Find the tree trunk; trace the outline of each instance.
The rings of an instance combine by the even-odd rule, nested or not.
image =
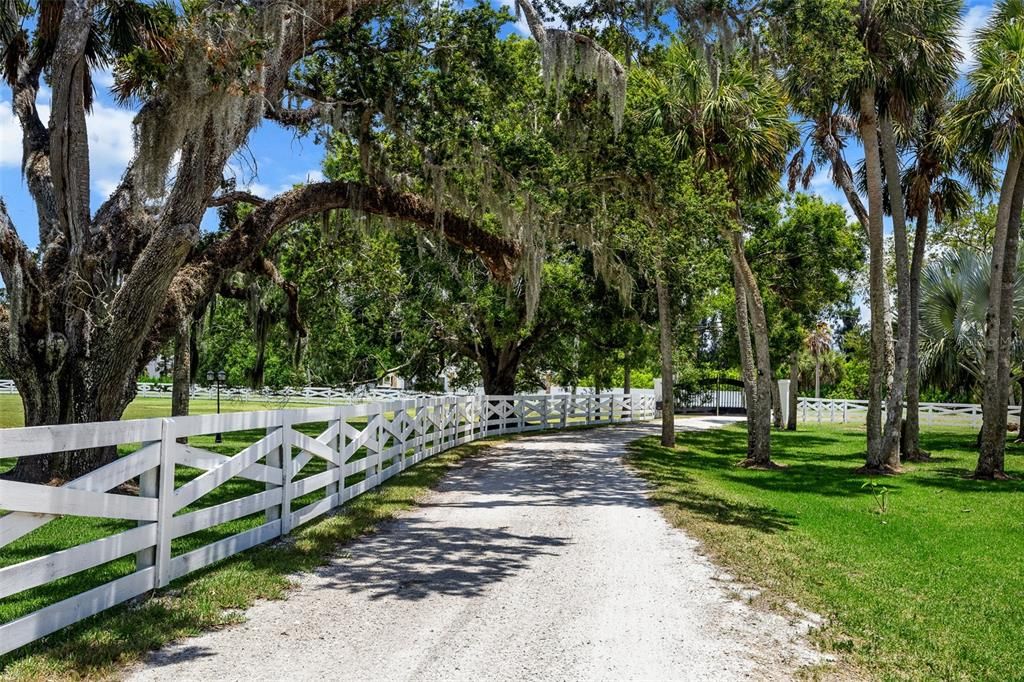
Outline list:
[[[36,373],[14,370],[13,377],[22,400],[25,426],[35,426],[84,423],[118,420],[137,390],[134,378],[114,403],[109,400],[99,400],[96,394],[97,383],[88,379],[101,371],[105,362],[103,358],[96,358],[89,362],[79,359],[64,362],[60,372],[50,372],[43,369]],[[63,482],[77,478],[115,460],[117,456],[117,447],[100,447],[18,459],[13,469],[3,477],[13,480],[36,483]]]
[[[742,284],[736,288],[736,303],[738,328],[741,318],[749,320],[750,334],[740,333],[741,360],[744,365],[744,382],[749,385],[747,412],[748,436],[748,448],[747,457],[740,465],[751,467],[772,467],[770,442],[771,434],[771,394],[772,376],[769,351],[768,327],[762,299],[756,279],[745,257],[742,232],[731,230],[727,235],[735,279]]]
[[[815,359],[815,398],[820,400],[820,358],[817,352],[814,353]]]
[[[191,345],[192,317],[186,317],[179,326],[178,333],[175,338],[172,374],[172,393],[171,416],[187,416],[189,412],[191,377]]]
[[[172,372],[172,389],[171,416],[185,416],[189,415],[192,362],[192,329],[193,325],[191,316],[185,316],[181,322],[174,343],[174,352]],[[179,443],[187,444],[188,438],[184,436],[177,439]]]
[[[668,286],[663,275],[659,274],[655,280],[659,321],[659,348],[661,359],[662,401],[662,417],[661,444],[665,447],[674,447],[675,443],[674,414],[674,381],[671,300]]]
[[[883,451],[881,419],[886,375],[886,335],[885,326],[887,322],[885,294],[883,203],[881,164],[879,151],[878,126],[874,87],[865,87],[860,93],[860,114],[858,126],[865,154],[864,162],[867,178],[868,211],[870,335],[871,343],[868,400],[866,420],[867,450],[865,469],[872,471],[883,470],[888,459]]]
[[[797,430],[798,391],[799,387],[799,350],[794,350],[791,355],[790,364],[790,379],[789,404],[787,430],[793,431]]]
[[[997,217],[993,249],[989,300],[986,315],[984,380],[982,405],[983,421],[979,446],[979,456],[974,476],[981,479],[997,479],[1006,477],[1004,464],[1010,379],[1010,347],[1012,338],[1014,289],[1017,269],[1017,253],[1022,209],[1024,205],[1024,175],[1021,171],[1021,157],[1011,153],[1004,176]]]
[[[920,425],[919,416],[920,394],[920,288],[928,226],[928,208],[922,208],[917,216],[914,247],[910,266],[910,332],[908,360],[906,415],[903,427],[901,449],[904,459],[911,461],[921,461],[929,459],[929,455],[920,449]]]
[[[516,379],[521,359],[521,354],[517,344],[513,342],[495,350],[491,344],[485,344],[477,356],[477,362],[482,374],[485,394],[505,396],[514,395],[516,387]]]
[[[900,451],[901,429],[909,368],[909,352],[911,330],[910,260],[908,254],[908,246],[905,205],[900,178],[899,156],[891,117],[887,114],[880,119],[880,133],[882,158],[885,166],[890,207],[892,219],[897,290],[897,331],[894,346],[895,363],[892,382],[888,395],[882,445],[886,466],[891,472],[900,468]]]
[[[624,368],[623,395],[630,395],[631,391],[631,372],[632,370],[629,355],[626,355]]]

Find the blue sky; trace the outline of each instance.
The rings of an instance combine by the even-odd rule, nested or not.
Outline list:
[[[266,122],[251,135],[247,147],[234,158],[227,172],[236,178],[239,186],[247,188],[260,196],[269,197],[297,183],[322,179],[321,166],[324,150],[314,143],[311,137],[301,138],[272,122]],[[131,109],[118,106],[109,95],[110,72],[95,74],[97,94],[94,110],[88,118],[93,209],[97,208],[117,184],[134,151],[131,124],[134,113]],[[4,84],[0,89],[0,194],[6,202],[14,224],[27,244],[34,248],[39,240],[35,212],[20,172],[21,156],[20,130],[11,109],[11,90]],[[991,2],[970,2],[965,10],[960,43],[963,54],[970,54],[970,38],[985,21],[991,10]],[[831,184],[827,170],[820,170],[811,182],[810,191],[849,209],[845,196]],[[39,109],[45,121],[49,111],[50,91],[45,89],[40,92]],[[849,154],[851,165],[863,155],[859,148],[850,148]],[[508,26],[508,31],[526,32],[524,23]],[[215,225],[211,211],[203,225],[209,229]],[[963,71],[971,65],[969,57],[962,66]]]

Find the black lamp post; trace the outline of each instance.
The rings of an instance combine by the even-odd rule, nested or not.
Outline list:
[[[216,379],[216,413],[220,415],[220,391],[221,383],[226,380],[226,373],[222,370],[216,372],[208,371],[206,377],[208,382],[214,382]],[[218,432],[215,437],[215,443],[222,443],[222,433]]]

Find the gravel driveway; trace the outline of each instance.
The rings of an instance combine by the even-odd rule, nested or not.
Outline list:
[[[670,527],[645,498],[646,485],[620,463],[627,442],[657,432],[653,425],[629,425],[592,430],[551,433],[505,443],[463,464],[420,507],[350,546],[317,573],[298,577],[299,587],[286,601],[262,602],[248,611],[246,623],[190,639],[155,653],[129,676],[141,680],[354,679],[358,680],[683,679],[791,679],[796,668],[822,660],[803,638],[809,624],[758,611],[736,597],[739,587],[701,555],[694,540]],[[714,428],[726,419],[680,420],[686,428]]]

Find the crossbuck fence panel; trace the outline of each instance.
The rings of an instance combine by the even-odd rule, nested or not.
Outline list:
[[[807,397],[799,397],[798,402],[798,420],[807,423],[858,423],[866,420],[868,401],[864,400],[830,399]],[[981,405],[976,404],[944,403],[920,403],[919,408],[920,422],[925,425],[956,425],[980,428],[982,421]],[[1021,406],[1009,406],[1008,417],[1010,422],[1020,424],[1021,414]]]
[[[0,567],[0,600],[47,586],[86,570],[128,560],[124,574],[0,625],[0,654],[4,654],[87,617],[168,584],[175,579],[254,546],[277,538],[341,505],[427,457],[486,436],[650,419],[655,416],[652,396],[594,395],[520,395],[516,396],[461,396],[269,411],[39,427],[0,429],[0,457],[16,459],[102,447],[117,447],[122,455],[109,464],[59,487],[0,480],[0,559],[9,545],[66,516],[93,518],[111,532],[75,545]],[[240,432],[255,441],[229,457],[188,443],[189,437]],[[240,520],[248,520],[246,529],[206,541],[206,535]]]

